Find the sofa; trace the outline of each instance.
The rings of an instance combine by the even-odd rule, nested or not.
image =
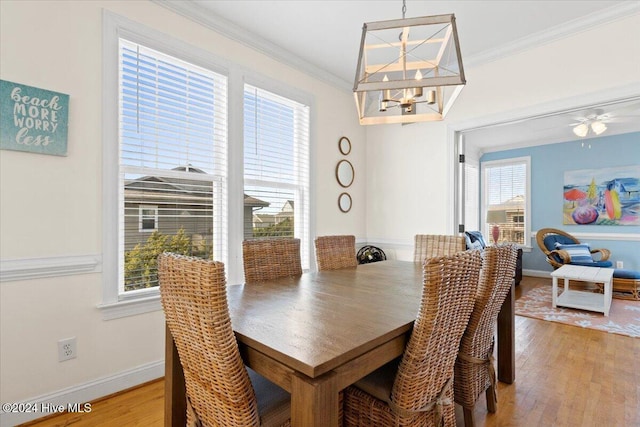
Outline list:
[[[483,250],[487,246],[484,238],[481,232],[477,231],[469,231],[465,233],[466,249],[478,249]],[[522,260],[523,252],[521,248],[518,248],[517,253],[516,270],[514,275],[515,285],[518,286],[522,279]]]

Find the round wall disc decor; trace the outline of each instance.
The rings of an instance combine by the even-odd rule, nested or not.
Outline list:
[[[347,160],[341,160],[336,167],[336,178],[338,182],[342,187],[346,188],[350,186],[353,182],[355,173],[354,169],[351,163]]]
[[[348,193],[345,192],[341,193],[338,199],[339,210],[345,213],[349,212],[352,206],[352,201],[351,197]]]
[[[345,136],[344,136],[339,139],[339,150],[343,155],[347,155],[350,153],[351,149],[351,144],[349,139]]]

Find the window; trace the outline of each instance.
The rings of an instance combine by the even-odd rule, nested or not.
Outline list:
[[[158,212],[158,206],[153,206],[139,205],[139,232],[149,232],[157,230]]]
[[[161,310],[155,262],[157,254],[165,250],[224,261],[229,285],[242,282],[242,239],[250,234],[257,238],[262,233],[301,238],[302,265],[308,266],[312,247],[310,241],[310,137],[312,96],[262,77],[188,44],[106,11],[103,28],[104,54],[103,79],[104,91],[103,124],[103,299],[100,305],[105,320]],[[244,133],[247,146],[229,145],[229,135],[239,140]],[[243,82],[261,82],[246,87]]]
[[[514,242],[520,245],[529,246],[530,202],[530,157],[519,158],[482,162],[482,168],[483,232],[489,241],[493,241],[495,236],[498,243],[505,242]]]
[[[296,237],[301,239],[301,255],[303,268],[309,268],[309,106],[250,85],[245,85],[244,90],[244,239],[271,237],[291,238]]]
[[[227,79],[222,75],[120,37],[119,44],[120,71],[119,76],[119,204],[120,208],[119,239],[119,294],[137,293],[158,286],[156,256],[165,251],[226,261],[226,237],[227,91]]]

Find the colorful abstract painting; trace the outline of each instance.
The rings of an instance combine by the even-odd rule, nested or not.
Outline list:
[[[564,201],[563,206],[564,224],[615,225],[640,225],[640,165],[620,167],[586,170],[566,171],[564,175]]]

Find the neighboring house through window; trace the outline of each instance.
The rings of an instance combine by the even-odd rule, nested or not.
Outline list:
[[[481,166],[482,172],[482,198],[483,204],[481,209],[483,221],[483,233],[486,237],[488,242],[493,242],[492,233],[493,228],[497,226],[499,232],[498,243],[507,242],[514,242],[523,246],[530,246],[530,157],[525,157],[482,162]]]

